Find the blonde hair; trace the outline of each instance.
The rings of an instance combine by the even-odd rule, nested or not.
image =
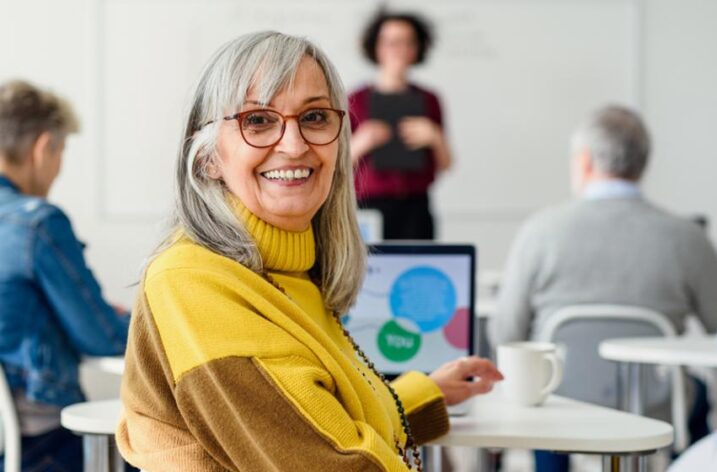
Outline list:
[[[324,53],[306,39],[274,32],[260,32],[239,37],[227,43],[216,52],[202,72],[187,116],[176,168],[177,194],[175,208],[175,226],[195,241],[213,251],[236,261],[258,273],[263,273],[263,263],[255,242],[233,211],[226,197],[227,190],[221,182],[209,177],[207,167],[217,158],[216,147],[219,127],[222,117],[240,108],[250,87],[257,90],[261,103],[269,103],[274,95],[293,80],[302,57],[308,56],[314,59],[325,74],[332,106],[346,111],[347,103],[345,91],[337,72]],[[310,273],[320,288],[327,309],[344,314],[355,301],[363,278],[366,253],[358,228],[349,145],[350,129],[345,121],[339,137],[338,156],[329,196],[312,220],[318,258]],[[162,247],[174,242],[171,235]]]
[[[21,164],[33,144],[42,133],[49,132],[53,135],[53,144],[57,144],[58,140],[64,139],[66,135],[79,132],[79,123],[70,103],[46,90],[41,89],[25,81],[13,80],[0,85],[0,154],[9,164]]]

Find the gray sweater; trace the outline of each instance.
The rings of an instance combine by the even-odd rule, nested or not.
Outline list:
[[[531,339],[556,310],[568,305],[602,303],[633,305],[649,308],[667,315],[679,332],[683,331],[686,314],[695,314],[709,332],[717,332],[717,257],[712,246],[701,229],[693,222],[673,216],[640,198],[580,200],[542,211],[530,219],[520,231],[512,247],[502,285],[496,315],[491,321],[494,346],[503,342]]]

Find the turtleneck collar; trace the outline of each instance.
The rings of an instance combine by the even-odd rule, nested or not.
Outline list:
[[[232,196],[231,201],[235,212],[255,241],[260,252],[265,269],[273,271],[296,272],[308,271],[315,264],[315,243],[312,226],[301,232],[294,232],[278,228],[260,219],[249,210],[236,198]]]

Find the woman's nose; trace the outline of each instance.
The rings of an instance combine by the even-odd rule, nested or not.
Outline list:
[[[284,133],[280,141],[277,143],[276,150],[285,154],[290,157],[299,157],[305,153],[309,149],[308,145],[301,134],[298,123],[295,119],[286,121]]]

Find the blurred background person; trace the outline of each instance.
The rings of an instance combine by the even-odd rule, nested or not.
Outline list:
[[[702,229],[692,221],[671,214],[655,206],[642,196],[639,183],[647,164],[651,146],[648,132],[638,114],[621,106],[608,106],[596,111],[574,133],[572,144],[572,186],[579,198],[533,216],[520,230],[511,249],[499,295],[498,305],[492,323],[494,345],[514,341],[534,339],[551,316],[559,309],[570,305],[589,304],[615,304],[645,307],[665,315],[679,333],[684,332],[687,315],[695,314],[709,333],[717,332],[717,254]],[[568,456],[546,453],[536,455],[538,471],[568,471]],[[706,407],[703,401],[696,402],[690,426],[691,440],[696,440],[707,434]],[[698,385],[698,392],[704,397],[704,385]]]
[[[451,155],[444,131],[440,101],[434,93],[411,82],[408,75],[412,67],[424,62],[433,40],[429,24],[416,14],[388,13],[382,10],[367,24],[362,40],[363,53],[368,60],[378,66],[375,83],[363,87],[350,94],[349,103],[353,135],[351,139],[351,157],[356,167],[355,182],[359,208],[377,209],[383,215],[383,239],[431,239],[435,237],[434,222],[430,207],[429,190],[438,173],[451,167]],[[388,155],[382,157],[376,154],[384,148]]]
[[[60,408],[86,399],[79,384],[78,365],[83,355],[116,355],[124,353],[129,321],[126,310],[114,307],[104,300],[99,285],[86,264],[83,254],[84,245],[76,238],[67,215],[59,208],[47,201],[47,196],[60,170],[66,137],[80,129],[71,105],[53,94],[22,81],[11,81],[0,86],[0,360],[15,399],[22,435],[23,470],[82,471],[82,438],[60,427]]]

